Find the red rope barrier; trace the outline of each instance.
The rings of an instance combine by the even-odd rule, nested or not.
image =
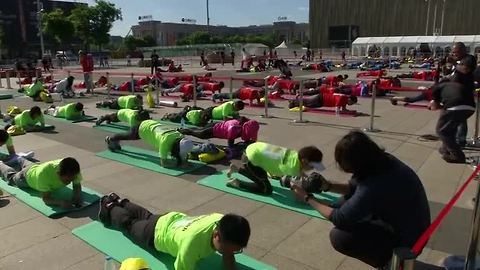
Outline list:
[[[417,241],[412,248],[413,253],[418,256],[419,254],[425,246],[428,241],[449,212],[458,200],[470,182],[472,182],[479,173],[480,171],[480,165],[475,170],[466,181],[460,188],[446,205],[427,229],[420,237]]]

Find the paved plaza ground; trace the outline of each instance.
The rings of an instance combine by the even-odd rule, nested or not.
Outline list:
[[[178,177],[172,177],[97,157],[95,153],[106,149],[104,138],[109,134],[92,128],[92,123],[73,124],[47,119],[47,123],[56,125],[55,133],[39,133],[22,135],[14,138],[15,148],[19,151],[34,150],[36,159],[43,161],[71,156],[79,160],[84,178],[83,185],[103,193],[114,192],[159,213],[175,210],[194,215],[213,212],[227,213],[232,212],[247,216],[252,228],[252,236],[245,253],[257,259],[275,266],[279,269],[312,270],[317,269],[342,270],[351,269],[362,270],[371,268],[356,260],[346,257],[336,252],[330,245],[329,234],[332,225],[327,221],[239,197],[198,185],[196,181],[216,171],[227,168],[225,163],[210,165],[198,171]],[[71,230],[96,219],[97,204],[82,211],[52,219],[44,216],[7,194],[0,202],[0,270],[41,269],[103,269],[104,255],[72,235]],[[438,112],[394,106],[386,99],[377,99],[375,114],[375,126],[380,132],[368,134],[388,151],[412,167],[419,175],[426,189],[432,212],[433,218],[472,172],[472,167],[460,164],[448,164],[442,160],[437,150],[440,142],[420,141],[417,136],[424,134],[433,134]],[[261,125],[259,140],[295,149],[308,145],[316,145],[323,151],[326,170],[324,175],[328,180],[347,181],[349,176],[339,170],[334,161],[333,153],[336,142],[351,129],[368,127],[371,102],[369,98],[361,98],[354,108],[367,116],[348,117],[309,113],[303,114],[308,123],[293,123],[299,114],[288,112],[285,101],[275,101],[277,108],[270,109],[269,114],[274,118],[262,118],[263,109],[246,107],[242,114],[259,121]],[[422,263],[418,269],[436,269],[442,258],[451,254],[465,254],[470,231],[472,204],[475,188],[472,183],[430,241],[419,259]],[[147,73],[146,68],[122,68],[112,70],[112,82],[118,83],[127,79],[130,72]],[[100,116],[106,112],[95,108],[95,102],[104,99],[105,95],[77,99],[84,103],[88,115]],[[229,65],[215,72],[213,76],[228,76],[260,78],[277,72],[250,74],[237,74]],[[13,104],[26,109],[33,104],[28,98],[20,97],[14,99],[0,101],[2,111]],[[295,79],[302,79],[324,75],[316,72],[294,71]],[[178,109],[162,107],[154,109],[156,117]],[[186,67],[186,73],[205,73],[200,68]],[[357,71],[338,71],[329,74],[349,74],[353,80]],[[213,102],[201,99],[198,106],[210,106]],[[133,145],[150,149],[146,144],[134,141]],[[55,78],[65,77],[63,71],[55,71]],[[473,116],[470,120],[469,137],[473,132]],[[428,85],[427,81],[408,85]],[[239,86],[241,82],[234,82],[234,89]],[[103,71],[94,75],[96,80]],[[468,156],[477,154],[469,151]],[[227,80],[225,90],[230,86]],[[214,141],[222,144],[226,141]]]

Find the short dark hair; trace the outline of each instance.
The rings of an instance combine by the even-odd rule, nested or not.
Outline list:
[[[41,115],[42,113],[42,112],[39,106],[33,106],[32,108],[31,106],[30,112],[30,116],[37,115]]]
[[[136,117],[138,121],[142,121],[150,119],[149,111],[141,109],[143,110],[139,110],[137,114],[137,117]]]
[[[353,104],[356,104],[358,102],[358,98],[355,96],[351,96],[353,95],[349,96],[349,100],[352,101]]]
[[[9,136],[8,131],[7,133],[6,129],[0,129],[0,141],[1,143],[5,143],[8,140]]]
[[[466,49],[467,49],[465,44],[462,42],[455,42],[453,46],[457,47],[463,51],[467,52],[466,51]]]
[[[75,109],[80,112],[83,111],[84,105],[82,103],[78,102],[75,104]]]
[[[234,214],[230,213],[223,216],[218,223],[217,229],[220,235],[222,241],[243,247],[247,246],[251,231],[250,232],[250,227],[249,223],[247,219],[241,216]]]
[[[239,100],[238,100],[234,102],[234,107],[238,110],[243,110],[245,105],[243,101]]]
[[[222,81],[220,81],[219,84],[220,88],[223,88],[225,85],[226,84]]]
[[[313,146],[302,147],[298,152],[298,156],[299,160],[305,159],[309,161],[310,162],[321,162],[323,158],[323,154],[317,147]]]
[[[137,99],[142,100],[143,100],[143,96],[139,94],[137,94],[136,97]]]
[[[360,180],[364,177],[388,170],[390,162],[388,154],[364,133],[358,129],[351,131],[337,142],[335,149],[335,159],[340,168],[344,171],[352,174]]]
[[[72,176],[76,175],[80,173],[80,166],[78,162],[75,158],[69,157],[62,159],[59,164],[59,174],[62,176]]]

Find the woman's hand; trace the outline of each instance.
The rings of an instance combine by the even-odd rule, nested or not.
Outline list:
[[[308,196],[308,193],[300,186],[294,183],[291,184],[291,189],[294,195],[298,201],[304,202],[306,197]]]

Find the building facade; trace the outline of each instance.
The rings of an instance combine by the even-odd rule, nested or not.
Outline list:
[[[0,11],[0,26],[4,34],[4,44],[2,44],[2,54],[7,57],[23,57],[29,54],[40,55],[40,40],[38,28],[38,15],[37,0],[1,0]],[[81,4],[77,3],[61,1],[40,0],[40,4],[43,8],[44,12],[48,12],[57,8],[62,10],[68,15],[72,9]],[[45,36],[45,44],[47,49],[49,43],[49,39]]]
[[[398,36],[439,35],[471,35],[480,34],[480,24],[476,23],[478,10],[480,10],[480,0],[474,0],[310,0],[309,19],[311,44],[313,48],[326,48],[336,44],[334,40],[340,36],[346,36],[345,45],[354,40],[353,37]],[[356,29],[347,33],[338,33],[343,30],[332,31],[341,26],[346,29]],[[337,37],[331,37],[337,33]]]
[[[216,36],[241,35],[250,35],[273,34],[279,38],[279,40],[286,40],[288,42],[299,39],[302,43],[307,41],[309,33],[308,28],[308,23],[298,23],[290,21],[283,21],[275,22],[270,25],[255,25],[240,27],[216,26],[208,26],[204,25],[177,23],[165,22],[152,20],[140,21],[138,25],[132,26],[132,32],[134,37],[138,38],[142,38],[146,36],[152,36],[156,41],[158,46],[171,46],[176,45],[176,42],[196,31],[207,31]]]

